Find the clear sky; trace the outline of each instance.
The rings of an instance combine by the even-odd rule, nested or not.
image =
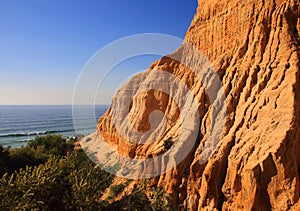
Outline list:
[[[154,0],[148,1],[138,0],[27,0],[0,0],[0,104],[71,104],[74,85],[81,70],[92,55],[105,45],[123,37],[139,33],[163,33],[183,38],[196,10],[196,0]],[[158,57],[152,56],[146,56],[133,62],[129,61],[118,67],[124,69],[124,75],[128,75],[146,68]],[[117,87],[106,87],[106,93],[98,103],[109,104],[112,93]],[[116,74],[110,77],[120,76]]]

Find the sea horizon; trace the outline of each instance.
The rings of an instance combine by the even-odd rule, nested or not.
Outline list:
[[[0,105],[0,144],[5,147],[10,146],[13,148],[17,148],[25,145],[37,135],[54,134],[60,134],[66,137],[73,137],[80,134],[82,135],[86,135],[96,130],[96,124],[99,117],[103,115],[109,106],[110,105],[77,105],[81,107],[95,106],[95,116],[85,116],[85,112],[81,117],[80,113],[75,116],[80,118],[79,124],[75,130],[73,123],[73,105]]]

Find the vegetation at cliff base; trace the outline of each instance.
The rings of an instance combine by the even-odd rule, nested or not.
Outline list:
[[[145,185],[138,185],[130,195],[126,196],[119,200],[113,200],[117,195],[123,191],[127,184],[111,185],[114,178],[114,176],[98,168],[86,155],[82,150],[74,150],[74,142],[65,140],[61,135],[47,135],[45,136],[38,136],[26,146],[17,149],[5,148],[0,145],[0,210],[104,210],[170,210],[167,197],[162,190],[158,189],[152,190],[153,194],[149,197],[148,190]],[[100,201],[101,197],[108,187],[111,194],[108,200]]]

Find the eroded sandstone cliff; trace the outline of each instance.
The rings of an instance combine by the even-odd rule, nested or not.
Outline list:
[[[223,136],[218,147],[206,162],[199,162],[201,153],[208,137],[209,129],[214,120],[213,109],[202,84],[185,65],[167,56],[153,63],[149,69],[156,69],[171,73],[185,82],[195,95],[199,102],[198,106],[200,122],[198,139],[193,149],[179,165],[166,173],[149,180],[149,184],[164,187],[167,192],[172,195],[174,202],[181,202],[184,208],[190,210],[271,210],[287,210],[295,206],[299,199],[300,141],[300,58],[299,45],[300,15],[299,0],[225,0],[209,1],[199,0],[197,11],[184,40],[198,49],[209,59],[221,80],[226,98],[227,113]],[[156,90],[138,95],[133,101],[128,115],[137,130],[146,131],[149,127],[148,117],[152,110],[159,110],[172,119],[177,119],[180,112],[175,103],[165,94]],[[113,111],[111,108],[99,121],[97,130],[111,146],[118,150],[120,154],[130,157],[145,157],[154,156],[167,150],[165,139],[160,139],[149,145],[138,145],[127,140],[120,136],[111,120]],[[195,62],[188,51],[179,49],[175,54],[191,63]],[[166,137],[176,136],[177,130],[180,125],[171,122],[168,126]]]

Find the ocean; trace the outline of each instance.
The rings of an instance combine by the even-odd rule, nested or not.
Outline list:
[[[77,124],[75,132],[73,124],[72,105],[43,106],[37,105],[31,106],[33,105],[20,106],[22,105],[6,106],[2,105],[0,108],[0,144],[5,147],[10,146],[13,148],[17,148],[27,144],[28,141],[34,139],[35,135],[52,134],[61,134],[65,137],[71,137],[80,134],[86,135],[95,131],[98,118],[102,116],[108,108],[108,105],[99,105],[95,106],[95,111],[93,117],[85,116],[84,111],[82,116],[79,114],[75,115],[80,118],[80,125]],[[92,122],[90,118],[94,118]]]

